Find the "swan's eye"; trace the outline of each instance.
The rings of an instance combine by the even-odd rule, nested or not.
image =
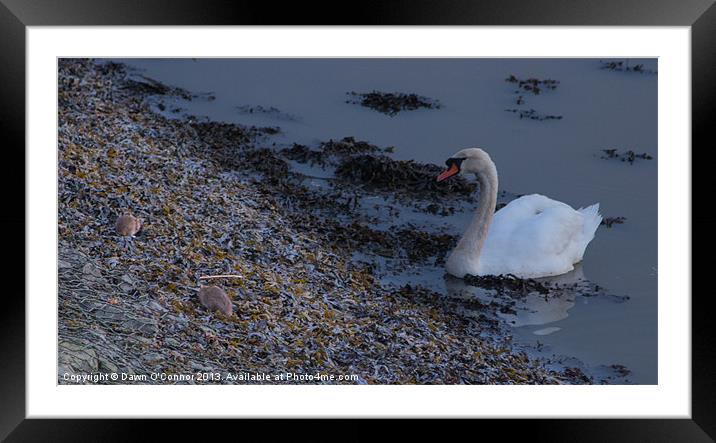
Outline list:
[[[461,166],[461,163],[466,159],[464,158],[459,158],[451,157],[445,161],[445,165],[450,168],[453,164],[454,165],[458,167],[458,170]]]

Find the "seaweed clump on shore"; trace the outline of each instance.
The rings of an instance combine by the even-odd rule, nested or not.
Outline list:
[[[265,127],[245,126],[229,123],[210,121],[204,122],[194,122],[190,123],[190,127],[196,131],[196,135],[201,139],[203,145],[209,145],[215,148],[224,149],[238,149],[240,150],[253,148],[256,141],[261,137],[267,135],[274,135],[278,131],[273,127]]]
[[[317,164],[322,166],[325,165],[325,157],[321,151],[316,151],[305,145],[295,143],[289,148],[285,148],[280,151],[282,155],[290,160],[296,161],[300,163],[307,163],[312,166]]]
[[[125,85],[121,88],[132,92],[133,93],[151,95],[172,95],[172,93],[181,91],[178,95],[187,100],[191,100],[191,95],[187,94],[180,90],[170,88],[163,84],[143,77],[142,80],[135,80],[129,79]]]
[[[403,93],[395,92],[391,93],[376,91],[365,93],[358,93],[352,91],[346,94],[351,98],[345,103],[354,104],[358,104],[388,115],[392,117],[403,111],[423,108],[430,109],[439,109],[441,106],[438,101],[412,93]]]
[[[359,154],[379,153],[382,150],[377,146],[364,141],[358,141],[353,137],[345,137],[338,141],[331,140],[321,143],[320,147],[323,153],[327,155],[338,155],[343,156]]]
[[[239,170],[251,173],[261,173],[266,178],[274,182],[284,179],[288,175],[289,167],[285,160],[276,155],[273,150],[266,148],[255,148],[256,141],[267,134],[272,135],[273,131],[267,131],[267,128],[249,127],[226,123],[214,122],[192,122],[191,127],[196,131],[196,135],[203,141],[201,149],[203,153],[207,153],[215,159],[227,170]]]
[[[295,143],[289,148],[285,148],[280,151],[282,155],[291,160],[312,165],[316,165],[325,166],[329,164],[334,165],[351,156],[361,154],[376,154],[382,152],[392,152],[393,147],[389,147],[382,149],[377,146],[364,141],[359,141],[352,137],[348,136],[336,141],[332,139],[328,141],[320,143],[318,149],[313,149],[307,146]]]
[[[276,156],[272,150],[265,148],[261,148],[246,151],[237,156],[227,155],[227,151],[216,155],[219,160],[221,165],[231,170],[241,170],[250,173],[261,173],[264,177],[273,181],[281,180],[287,177],[289,173],[288,163]]]
[[[410,194],[445,196],[449,194],[470,195],[475,191],[476,185],[466,180],[462,177],[454,177],[453,179],[437,183],[436,178],[443,169],[437,165],[420,163],[409,160],[394,160],[384,155],[359,155],[347,159],[340,164],[335,171],[335,175],[340,178],[358,182],[373,189]]]
[[[457,243],[457,237],[449,234],[430,233],[416,229],[412,225],[400,226],[394,226],[387,230],[375,230],[362,223],[354,222],[345,226],[334,224],[328,228],[324,223],[322,227],[327,236],[328,244],[346,250],[358,251],[377,255],[388,258],[406,258],[411,263],[421,262],[428,258],[442,255]]]

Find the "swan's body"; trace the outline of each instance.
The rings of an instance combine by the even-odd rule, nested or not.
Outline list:
[[[520,197],[495,213],[497,194],[497,172],[494,164],[487,153],[477,147],[460,151],[446,162],[451,168],[438,177],[442,180],[458,173],[475,173],[480,184],[480,195],[475,215],[467,230],[446,262],[446,269],[449,274],[462,278],[466,275],[492,275],[511,274],[523,278],[534,278],[558,275],[571,271],[575,264],[582,260],[586,247],[593,238],[602,218],[598,212],[599,204],[576,210],[564,203],[536,194]]]

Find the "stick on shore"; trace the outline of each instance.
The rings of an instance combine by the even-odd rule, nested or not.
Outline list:
[[[242,279],[246,278],[240,275],[215,275],[213,276],[202,276],[198,278],[201,280],[211,279],[228,278],[238,278]]]

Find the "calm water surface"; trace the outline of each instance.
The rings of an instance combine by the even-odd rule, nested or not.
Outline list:
[[[497,165],[501,188],[517,194],[540,193],[579,208],[599,201],[604,217],[626,216],[625,224],[599,228],[581,266],[561,280],[583,277],[608,289],[610,293],[630,296],[628,301],[620,303],[608,298],[568,295],[546,302],[538,298],[528,299],[519,315],[506,318],[521,344],[538,344],[543,353],[572,356],[593,368],[615,364],[625,365],[633,372],[626,378],[631,383],[657,384],[657,75],[602,70],[596,59],[381,59],[304,59],[286,60],[264,59],[133,59],[124,61],[147,76],[195,92],[212,92],[217,99],[175,103],[189,113],[218,120],[263,126],[281,126],[283,133],[275,138],[277,144],[298,142],[308,144],[350,136],[382,146],[395,146],[394,158],[441,164],[460,148],[478,146],[488,151]],[[440,100],[443,109],[405,112],[392,117],[346,102],[348,91],[367,92],[372,90],[410,92]],[[527,102],[524,106],[546,114],[563,115],[563,120],[535,121],[520,118],[504,109],[515,108],[515,87],[504,79],[513,74],[520,78],[551,78],[560,82],[556,90],[535,95],[522,94]],[[407,279],[429,285],[447,295],[486,297],[473,288],[467,288],[459,281],[444,278],[442,269],[430,267],[415,270]],[[613,148],[651,154],[655,160],[628,163],[600,158],[602,149]],[[423,215],[425,225],[448,226],[455,233],[461,233],[471,217],[470,211],[447,218]],[[280,113],[246,113],[241,106],[275,107]],[[642,63],[656,71],[656,60],[629,60],[630,64]]]

